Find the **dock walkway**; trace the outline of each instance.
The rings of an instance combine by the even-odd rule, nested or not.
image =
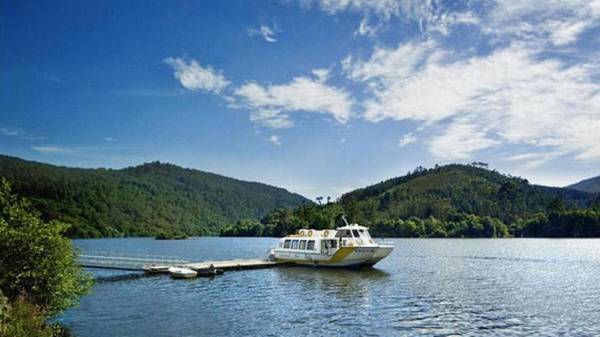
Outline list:
[[[212,264],[216,268],[226,270],[231,270],[252,269],[273,267],[282,263],[260,259],[237,259],[235,260],[213,261],[207,261],[192,263],[183,264],[182,267],[191,269],[196,271],[208,269]]]
[[[120,253],[93,252],[85,254],[79,255],[78,260],[78,264],[83,267],[93,268],[123,270],[153,272],[151,273],[168,273],[168,267],[177,267],[190,269],[196,271],[208,270],[212,264],[214,268],[226,270],[237,270],[267,268],[274,267],[285,263],[267,260],[268,259],[245,259],[223,260],[192,262],[175,257],[167,256],[143,255],[124,254]]]

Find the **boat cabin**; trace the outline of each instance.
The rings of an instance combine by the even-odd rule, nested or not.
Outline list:
[[[279,249],[305,253],[331,254],[341,247],[368,246],[375,244],[368,231],[369,228],[353,224],[341,227],[334,230],[320,230],[302,229],[297,232],[297,234],[289,235],[281,239],[278,244]]]

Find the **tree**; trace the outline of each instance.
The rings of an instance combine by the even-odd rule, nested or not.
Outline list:
[[[45,315],[52,316],[75,304],[80,296],[88,292],[91,286],[91,279],[76,265],[76,253],[72,246],[71,241],[62,235],[69,228],[66,224],[55,221],[45,222],[40,219],[38,214],[30,209],[29,203],[13,194],[7,180],[0,177],[0,253],[0,289],[10,302],[15,302],[20,298],[24,296],[34,305],[42,310]]]
[[[559,197],[555,197],[549,204],[547,208],[548,211],[553,212],[551,211],[561,212],[565,211],[566,207],[563,199]]]

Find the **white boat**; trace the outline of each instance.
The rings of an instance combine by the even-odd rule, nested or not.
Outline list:
[[[392,252],[394,246],[380,244],[374,241],[368,232],[368,228],[355,224],[347,225],[333,230],[323,230],[301,229],[296,233],[280,239],[277,247],[273,247],[269,253],[271,259],[283,262],[291,262],[304,265],[334,267],[369,267],[374,265]]]
[[[193,278],[197,276],[197,272],[193,270],[187,268],[175,267],[170,267],[168,270],[170,274],[171,277],[176,278]]]
[[[170,267],[165,265],[161,265],[151,264],[152,265],[147,265],[143,267],[143,270],[147,273],[153,274],[164,273],[168,272]]]

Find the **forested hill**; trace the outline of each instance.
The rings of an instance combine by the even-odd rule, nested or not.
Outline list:
[[[532,185],[525,179],[504,174],[480,166],[453,164],[430,169],[418,168],[404,176],[387,180],[380,183],[345,194],[341,197],[341,202],[350,212],[354,212],[368,218],[406,218],[412,216],[424,218],[431,216],[441,219],[446,219],[450,216],[457,213],[475,214],[481,216],[491,216],[509,223],[547,209],[553,201],[559,200],[568,207],[587,207],[594,198],[593,194],[572,189]]]
[[[17,194],[30,200],[44,218],[62,220],[73,225],[69,233],[73,237],[135,236],[155,235],[167,232],[179,232],[191,235],[217,234],[223,226],[244,219],[258,219],[274,209],[294,207],[312,203],[303,197],[283,189],[260,183],[243,181],[197,170],[183,168],[170,164],[155,162],[118,170],[108,169],[85,169],[61,167],[0,155],[0,176],[8,179]]]
[[[489,169],[482,162],[471,165],[461,165],[455,164],[427,169],[420,167],[406,175],[388,180],[344,194],[337,202],[320,205],[302,206],[293,210],[277,210],[264,217],[261,222],[240,222],[237,226],[226,228],[221,235],[268,235],[279,236],[301,228],[333,228],[341,224],[340,217],[344,213],[349,221],[369,226],[374,236],[409,237],[496,237],[519,236],[542,237],[600,237],[600,196],[576,190],[533,185],[524,179],[503,174]]]
[[[591,193],[600,193],[600,176],[599,176],[591,178],[587,179],[586,179],[574,184],[568,186],[567,188],[574,189]]]

